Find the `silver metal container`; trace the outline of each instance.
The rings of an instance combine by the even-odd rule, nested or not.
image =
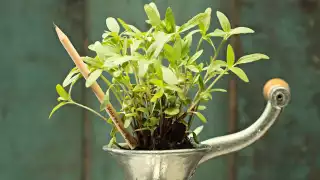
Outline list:
[[[193,174],[198,165],[212,158],[240,150],[248,146],[263,136],[275,121],[290,100],[290,91],[287,83],[280,79],[273,79],[266,83],[264,90],[264,95],[267,101],[267,104],[262,114],[255,123],[248,127],[248,128],[236,133],[224,136],[214,138],[204,141],[197,147],[193,149],[169,150],[152,151],[136,150],[124,150],[113,148],[104,147],[104,150],[110,153],[120,164],[123,168],[126,180],[189,180]]]

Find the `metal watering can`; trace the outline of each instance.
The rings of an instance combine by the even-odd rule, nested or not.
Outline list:
[[[206,140],[201,142],[199,146],[193,149],[167,150],[154,151],[132,150],[124,150],[113,148],[104,147],[104,150],[108,152],[117,159],[117,160],[124,169],[126,180],[190,180],[198,165],[212,158],[240,150],[248,146],[263,136],[279,116],[283,109],[290,102],[290,90],[288,84],[284,81],[280,79],[272,79],[266,83],[263,90],[265,99],[267,100],[267,104],[262,114],[254,124],[247,128],[239,132],[232,134]]]

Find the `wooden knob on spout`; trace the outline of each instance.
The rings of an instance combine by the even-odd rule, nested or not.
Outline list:
[[[282,107],[287,105],[290,99],[290,90],[289,86],[287,82],[279,78],[275,78],[270,80],[265,84],[265,85],[263,89],[263,94],[266,99],[266,100],[271,101],[273,105],[280,106]]]

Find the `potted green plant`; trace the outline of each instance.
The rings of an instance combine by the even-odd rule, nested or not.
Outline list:
[[[155,4],[151,3],[144,6],[150,28],[146,31],[142,31],[120,19],[110,17],[106,19],[107,30],[102,36],[102,40],[90,45],[89,49],[97,54],[93,57],[82,57],[80,61],[75,61],[76,65],[66,77],[62,84],[56,86],[59,104],[52,110],[50,117],[58,109],[67,104],[79,106],[88,110],[107,122],[113,127],[110,133],[111,139],[109,145],[103,148],[118,159],[125,168],[127,179],[189,179],[197,165],[213,157],[238,150],[250,144],[262,136],[272,124],[279,114],[281,110],[288,102],[290,98],[289,86],[283,81],[278,79],[273,80],[266,84],[264,92],[268,103],[264,112],[257,122],[247,129],[235,134],[211,139],[200,143],[197,137],[202,128],[191,129],[195,116],[205,124],[207,120],[200,112],[207,108],[202,103],[212,99],[212,93],[227,91],[216,87],[216,83],[224,76],[231,73],[236,75],[245,82],[249,81],[247,75],[240,67],[244,64],[270,58],[260,53],[246,55],[236,60],[232,46],[228,42],[229,38],[234,35],[254,33],[252,29],[245,27],[231,27],[229,20],[224,14],[218,11],[216,14],[221,26],[212,32],[209,31],[211,19],[211,9],[207,8],[204,12],[198,14],[182,25],[177,25],[171,7],[167,8],[165,16],[161,17]],[[73,85],[81,79],[86,79],[85,86],[93,89],[101,103],[100,110],[108,109],[110,117],[105,117],[98,111],[74,101],[71,96]],[[203,49],[201,49],[203,43],[208,43],[212,48],[212,55],[207,63],[203,61]],[[98,79],[102,80],[107,86],[102,96],[97,83]],[[121,108],[116,112],[110,102],[111,97],[115,99]],[[119,143],[115,136],[119,131],[124,138],[126,143]],[[226,60],[219,59],[219,53],[226,47]],[[58,30],[58,34],[61,42],[67,38]],[[222,40],[218,46],[214,45],[213,38]],[[201,37],[197,41],[194,36],[197,32]],[[64,45],[71,56],[75,54],[68,51],[68,45]],[[111,75],[111,79],[106,78],[105,74]],[[191,47],[196,44],[196,51]],[[190,91],[195,90],[195,94]]]

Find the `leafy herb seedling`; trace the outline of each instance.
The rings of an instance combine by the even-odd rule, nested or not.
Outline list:
[[[151,28],[144,32],[120,19],[110,17],[106,19],[107,30],[102,36],[102,40],[90,45],[89,49],[97,54],[93,57],[82,57],[91,72],[84,86],[89,87],[99,79],[106,83],[105,96],[100,108],[102,111],[113,97],[121,106],[119,113],[125,128],[129,130],[139,143],[136,149],[149,150],[180,149],[194,147],[192,139],[197,143],[197,136],[203,127],[198,127],[194,131],[190,130],[194,117],[196,117],[204,123],[208,122],[202,112],[206,107],[201,103],[212,99],[212,92],[225,92],[226,90],[215,87],[216,83],[226,74],[233,73],[245,82],[249,81],[245,72],[241,69],[240,65],[264,59],[270,59],[266,55],[258,53],[246,55],[236,60],[233,48],[228,42],[229,38],[234,35],[253,33],[252,29],[244,27],[231,27],[229,20],[222,12],[216,12],[221,28],[208,33],[211,19],[211,8],[207,9],[180,26],[176,25],[173,13],[170,7],[166,10],[165,17],[161,17],[154,2],[144,6],[145,11],[148,18],[147,22]],[[92,112],[110,124],[113,128],[110,134],[112,138],[110,144],[120,146],[116,140],[116,134],[118,130],[112,121],[95,110],[74,101],[71,96],[72,86],[83,78],[76,66],[70,72],[61,85],[57,84],[56,89],[59,95],[58,101],[60,102],[52,111],[50,116],[61,107],[68,104],[76,105]],[[209,43],[212,47],[212,55],[207,65],[203,63],[203,54],[202,43]],[[219,52],[226,47],[226,61],[218,59]],[[212,38],[220,38],[222,42],[216,47],[213,42]],[[196,33],[200,33],[200,39],[196,42],[193,37]],[[192,51],[191,45],[197,43],[196,52]],[[110,74],[112,79],[108,80],[104,74]],[[196,91],[195,95],[189,91],[194,88]],[[69,87],[68,93],[64,88]]]

